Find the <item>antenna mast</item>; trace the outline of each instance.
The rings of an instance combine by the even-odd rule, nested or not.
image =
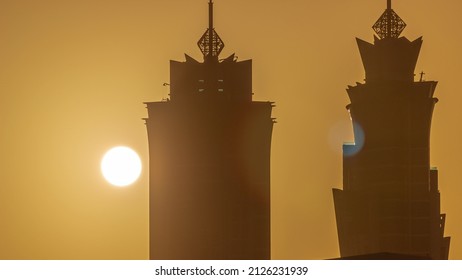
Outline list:
[[[392,15],[391,0],[387,0],[387,33],[388,36],[386,37],[390,37],[390,36],[392,32]]]
[[[209,27],[203,35],[198,42],[199,47],[204,56],[204,61],[218,61],[218,57],[224,47],[224,43],[216,32],[214,28],[213,21],[213,1],[209,0]]]
[[[209,2],[209,29],[208,27],[209,38],[213,38],[213,33],[214,29],[213,24],[213,1],[211,0]],[[209,50],[212,50],[213,48],[213,40],[209,40]]]

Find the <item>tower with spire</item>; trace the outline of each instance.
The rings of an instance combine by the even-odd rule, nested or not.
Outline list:
[[[209,0],[209,27],[197,43],[205,60],[200,62],[187,55],[184,62],[170,61],[170,98],[165,101],[147,103],[148,117],[146,121],[149,145],[150,259],[270,259],[270,154],[273,120],[271,116],[273,103],[252,101],[252,60],[238,61],[234,54],[224,59],[218,58],[225,45],[213,26],[213,2]]]
[[[374,45],[357,38],[358,45],[365,70],[365,83],[359,83],[355,86],[349,86],[347,90],[351,102],[347,107],[353,122],[355,143],[343,145],[343,190],[333,189],[339,242],[341,256],[345,257],[383,253],[401,254],[434,259],[448,259],[450,238],[444,237],[445,215],[440,213],[440,194],[438,188],[438,169],[430,167],[430,132],[433,109],[438,100],[434,95],[437,81],[414,81],[414,72],[422,43],[422,37],[412,41],[400,36],[406,25],[391,7],[391,0],[387,0],[387,9],[372,27],[379,37],[374,36]]]

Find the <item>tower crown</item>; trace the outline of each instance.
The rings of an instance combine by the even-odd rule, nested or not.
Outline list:
[[[373,29],[381,39],[390,38],[398,38],[399,36],[406,27],[406,23],[395,13],[391,7],[391,0],[387,0],[387,8],[385,11],[373,26]]]
[[[414,72],[418,58],[422,43],[421,37],[411,42],[406,38],[400,36],[406,25],[402,19],[394,12],[391,6],[391,0],[387,0],[387,9],[373,26],[373,28],[379,37],[375,36],[374,45],[357,38],[358,45],[366,74],[366,82],[377,82],[400,81],[412,82],[414,79]]]
[[[172,100],[203,100],[224,102],[245,101],[252,101],[252,60],[237,61],[237,57],[233,54],[224,59],[219,59],[219,56],[224,47],[224,43],[216,32],[213,25],[213,1],[209,0],[209,27],[197,43],[204,56],[204,62],[199,62],[186,54],[186,62],[171,61],[170,88],[170,95]]]
[[[203,35],[199,40],[197,44],[204,56],[204,61],[218,61],[218,57],[225,45],[215,30],[213,24],[213,2],[214,1],[210,0],[208,4],[209,4],[209,26]]]

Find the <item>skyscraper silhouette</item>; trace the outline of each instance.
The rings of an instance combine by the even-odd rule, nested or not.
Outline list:
[[[343,146],[343,190],[333,189],[341,256],[345,257],[385,252],[426,257],[434,259],[448,259],[450,237],[444,237],[445,214],[440,214],[440,194],[438,188],[438,171],[434,168],[430,168],[430,132],[433,109],[438,100],[433,97],[437,81],[424,81],[422,72],[419,82],[414,81],[414,72],[423,39],[419,38],[412,42],[404,37],[399,36],[407,24],[391,9],[391,0],[387,0],[389,6],[373,27],[380,38],[374,37],[374,45],[357,38],[358,45],[366,73],[365,83],[349,86],[347,90],[351,103],[347,107],[352,119],[355,138],[355,144]]]
[[[170,97],[167,101],[147,103],[148,116],[146,120],[149,142],[150,176],[150,259],[270,259],[270,152],[273,121],[271,117],[272,102],[252,102],[252,60],[238,62],[234,54],[224,59],[218,59],[224,45],[213,25],[213,2],[209,1],[209,27],[197,44],[204,55],[204,62],[198,62],[186,54],[186,62],[170,61]]]

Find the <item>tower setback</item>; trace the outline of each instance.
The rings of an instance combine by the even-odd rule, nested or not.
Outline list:
[[[146,121],[149,142],[150,182],[150,259],[270,259],[270,153],[273,122],[271,115],[273,103],[252,101],[252,60],[238,61],[234,54],[220,61],[219,55],[225,45],[213,27],[213,2],[209,1],[209,27],[197,44],[204,55],[204,62],[197,61],[186,54],[186,62],[170,61],[170,100],[146,103],[149,115]]]
[[[391,1],[388,0],[388,6],[384,13],[373,27],[379,37],[374,37],[374,45],[357,38],[357,41],[366,74],[365,83],[349,86],[347,90],[351,103],[347,107],[352,119],[355,138],[355,143],[343,145],[343,190],[335,189],[333,191],[341,257],[382,253],[392,253],[440,259],[448,259],[450,238],[444,236],[445,214],[440,213],[440,194],[438,188],[438,170],[430,167],[430,132],[433,109],[438,100],[433,97],[437,81],[414,81],[414,72],[422,42],[422,37],[411,42],[406,37],[399,37],[406,25],[402,19],[391,9]]]

